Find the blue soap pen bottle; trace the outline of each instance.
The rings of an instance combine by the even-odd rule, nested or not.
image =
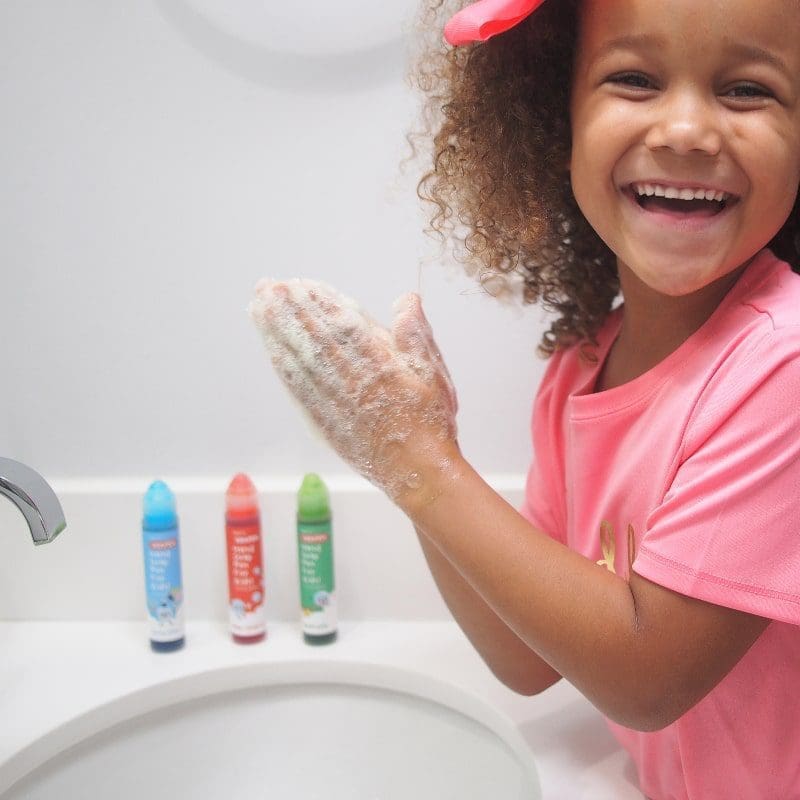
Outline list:
[[[179,529],[174,495],[165,482],[157,480],[150,485],[144,497],[142,529],[143,539],[145,586],[148,614],[149,635],[151,648],[158,652],[174,651],[183,647],[185,640],[183,612],[183,595],[180,556]]]

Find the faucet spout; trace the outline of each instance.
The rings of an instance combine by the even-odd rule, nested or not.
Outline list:
[[[39,473],[22,463],[4,458],[0,458],[0,494],[7,496],[19,509],[27,521],[35,546],[50,542],[67,527],[61,505],[54,491]]]

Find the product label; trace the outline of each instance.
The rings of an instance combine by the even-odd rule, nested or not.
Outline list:
[[[264,588],[263,557],[259,524],[240,525],[228,523],[226,530],[228,557],[229,604],[229,616],[232,633],[242,636],[252,636],[263,633],[266,629],[264,604],[265,594]]]
[[[298,549],[303,631],[312,635],[321,635],[335,632],[337,623],[332,542],[332,534],[330,522],[322,523],[298,523]]]
[[[144,550],[145,584],[147,600],[149,633],[150,639],[157,642],[172,642],[184,637],[183,599],[178,530],[174,528],[166,531],[145,531],[143,536]]]

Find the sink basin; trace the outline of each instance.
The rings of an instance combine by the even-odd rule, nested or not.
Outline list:
[[[141,692],[99,708],[55,732],[61,749],[31,770],[2,796],[2,800],[142,800],[209,799],[237,797],[295,800],[540,800],[541,792],[532,757],[518,730],[498,711],[456,687],[396,670],[359,668],[352,674],[317,663],[303,665],[298,682],[288,681],[289,670],[272,676],[264,669],[255,685],[219,691],[224,682],[218,674],[204,689],[202,676],[192,676]],[[31,745],[28,753],[53,753],[53,744]],[[198,692],[205,694],[174,702]]]

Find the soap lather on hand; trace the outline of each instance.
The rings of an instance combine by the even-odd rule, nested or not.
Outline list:
[[[388,331],[363,312],[355,302],[328,286],[308,280],[296,279],[283,282],[264,280],[259,283],[248,312],[262,334],[272,362],[282,380],[343,460],[397,501],[404,492],[424,490],[426,472],[437,467],[455,449],[457,400],[453,384],[437,347],[417,294],[406,294],[395,302],[393,326]]]

